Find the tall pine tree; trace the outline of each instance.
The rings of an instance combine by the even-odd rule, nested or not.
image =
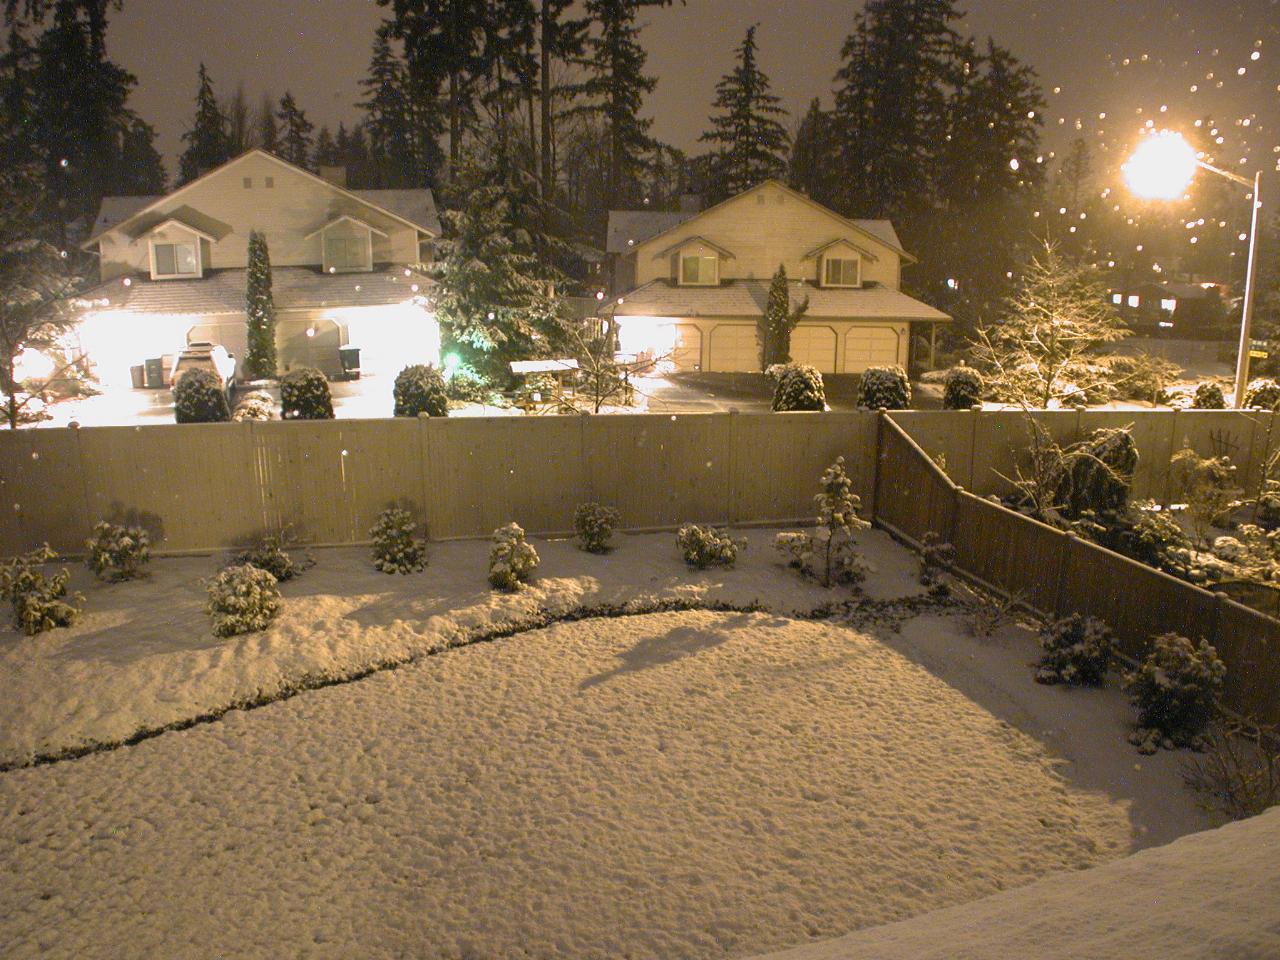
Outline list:
[[[249,238],[246,277],[246,317],[248,333],[247,355],[245,360],[246,372],[249,379],[267,379],[276,377],[277,363],[275,336],[275,312],[272,289],[272,274],[268,246],[265,236],[257,231],[252,231]]]
[[[280,148],[279,139],[279,130],[275,116],[275,102],[270,93],[264,93],[254,114],[253,122],[256,129],[255,140],[257,146],[268,153],[277,154]]]
[[[700,139],[715,145],[716,190],[709,199],[713,202],[738,194],[767,179],[784,177],[787,167],[788,134],[780,119],[787,116],[778,96],[771,94],[768,76],[757,66],[756,25],[749,27],[737,54],[738,60],[733,72],[723,77],[717,85],[711,127]]]
[[[833,120],[830,113],[822,109],[818,99],[814,98],[797,128],[792,144],[788,173],[788,181],[792,187],[820,203],[834,207],[838,201],[836,196],[837,178],[832,176],[832,171],[837,169],[838,153]]]
[[[226,119],[219,106],[214,93],[212,83],[205,65],[201,62],[198,73],[199,83],[196,101],[196,113],[192,128],[183,134],[182,138],[188,145],[179,160],[179,185],[189,182],[206,172],[226,162],[231,157],[231,147],[227,132]]]
[[[290,92],[286,91],[280,102],[276,116],[280,126],[280,137],[278,154],[282,159],[305,169],[312,169],[312,135],[313,126],[301,109],[297,105]]]

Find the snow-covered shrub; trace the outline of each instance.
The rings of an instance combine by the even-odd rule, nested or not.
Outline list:
[[[956,559],[956,551],[952,544],[942,541],[940,535],[933,531],[927,531],[922,539],[919,560],[919,580],[922,585],[940,592],[945,591],[946,586],[943,575],[953,567]]]
[[[1245,560],[1247,556],[1246,546],[1239,540],[1231,536],[1221,536],[1214,539],[1211,549],[1212,554],[1220,559],[1233,563],[1239,563]]]
[[[420,571],[426,566],[426,550],[424,541],[415,538],[418,526],[410,511],[393,507],[382,512],[369,534],[374,543],[373,555],[374,565],[380,571],[390,574],[407,574]]]
[[[1039,683],[1052,684],[1061,683],[1072,686],[1100,686],[1103,682],[1114,653],[1114,643],[1111,630],[1100,620],[1077,613],[1046,625],[1040,631],[1040,640],[1044,653],[1039,663],[1035,679]]]
[[[610,541],[621,520],[619,510],[596,503],[585,503],[576,507],[574,515],[574,528],[579,547],[588,552],[599,554],[607,553],[611,549]]]
[[[775,538],[775,548],[791,566],[829,587],[837,583],[856,584],[864,580],[869,568],[859,554],[853,536],[856,531],[871,525],[858,517],[857,512],[861,505],[859,496],[852,492],[852,482],[844,469],[844,458],[840,457],[824,471],[820,481],[821,492],[814,497],[818,512],[817,523],[819,530],[814,536],[806,532],[779,533]]]
[[[862,373],[858,391],[857,402],[858,406],[875,410],[880,409],[906,409],[910,407],[911,392],[908,376],[901,366],[869,367]]]
[[[321,420],[334,418],[331,393],[328,382],[323,373],[313,368],[304,367],[290,371],[280,380],[282,418],[288,420]]]
[[[1280,383],[1270,378],[1260,378],[1249,383],[1245,393],[1244,407],[1250,409],[1275,410],[1280,403]]]
[[[492,396],[492,389],[482,376],[469,366],[460,365],[452,370],[446,382],[446,392],[449,400],[464,402],[487,402]]]
[[[1168,510],[1159,509],[1154,501],[1142,501],[1130,505],[1128,509],[1096,515],[1088,511],[1071,529],[1099,544],[1156,569],[1186,579],[1193,561],[1190,538]]]
[[[523,407],[529,407],[534,405],[551,403],[555,398],[559,390],[556,378],[550,374],[544,373],[528,375],[516,391],[516,403]]]
[[[1181,373],[1181,368],[1169,361],[1145,352],[1139,352],[1133,355],[1117,355],[1107,358],[1105,366],[1108,376],[1111,396],[1117,399],[1144,401],[1159,404],[1170,401],[1167,385]]]
[[[1191,404],[1192,409],[1215,410],[1226,409],[1225,397],[1222,389],[1218,384],[1210,382],[1203,382],[1196,387]]]
[[[36,567],[57,559],[57,554],[46,543],[35,550],[0,562],[0,600],[6,600],[11,604],[14,626],[29,636],[57,627],[71,626],[78,618],[85,600],[80,593],[68,595],[66,590],[71,575],[65,567],[49,578]]]
[[[270,421],[276,419],[275,403],[269,392],[262,390],[246,393],[239,401],[232,415],[232,419],[237,422],[250,421]]]
[[[797,363],[773,364],[769,369],[769,374],[776,381],[771,408],[776,412],[797,411],[825,411],[825,389],[821,373],[813,366]]]
[[[270,572],[278,582],[284,582],[294,578],[307,566],[311,565],[314,561],[309,560],[304,563],[297,562],[285,548],[289,543],[288,533],[267,534],[253,546],[238,553],[232,561],[232,565],[248,565]]]
[[[194,423],[225,422],[230,420],[230,412],[222,384],[217,375],[208,369],[192,368],[182,373],[173,387],[175,419],[177,423]]]
[[[980,403],[984,387],[984,382],[980,372],[973,367],[952,367],[947,371],[943,383],[943,408],[949,410],[966,410]]]
[[[1097,429],[1086,441],[1069,449],[1051,471],[1048,481],[1054,505],[1064,517],[1074,520],[1090,509],[1095,515],[1122,510],[1128,499],[1130,486],[1138,461],[1138,451],[1128,428]]]
[[[444,417],[448,415],[448,396],[444,378],[440,371],[430,364],[413,364],[401,370],[394,381],[394,416],[399,417],[416,417],[424,414],[433,417]]]
[[[1198,543],[1207,543],[1211,527],[1226,525],[1244,493],[1236,484],[1236,469],[1227,457],[1202,458],[1190,448],[1177,451],[1171,459],[1170,478],[1174,497],[1186,505]]]
[[[685,562],[696,569],[706,569],[713,566],[732,567],[736,561],[739,551],[746,548],[746,539],[734,540],[726,530],[718,529],[712,526],[704,527],[688,523],[681,526],[677,533],[677,545]]]
[[[86,563],[99,579],[115,582],[142,577],[142,567],[150,560],[150,541],[148,532],[141,527],[116,525],[100,520],[94,527],[92,537],[86,541],[87,554]]]
[[[278,614],[281,606],[281,598],[276,579],[270,572],[248,564],[228,566],[217,574],[209,584],[206,609],[212,618],[214,635],[223,637],[264,630]]]
[[[1260,523],[1269,529],[1280,526],[1280,480],[1266,478],[1257,501],[1257,516]]]
[[[1171,632],[1153,638],[1152,648],[1137,670],[1125,675],[1125,688],[1138,712],[1137,731],[1131,739],[1145,753],[1154,752],[1158,747],[1195,746],[1209,724],[1216,715],[1226,670],[1214,647],[1202,639],[1198,647],[1185,637]]]
[[[489,556],[489,582],[496,588],[511,591],[519,589],[520,585],[527,582],[539,564],[539,557],[534,547],[526,541],[524,530],[517,524],[513,522],[495,530],[493,534],[494,545]]]

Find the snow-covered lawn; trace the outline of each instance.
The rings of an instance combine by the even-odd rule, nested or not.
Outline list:
[[[1179,781],[1176,753],[1140,758],[1124,740],[1132,715],[1119,692],[1052,689],[1031,682],[1035,637],[1019,626],[979,640],[962,630],[962,614],[944,611],[908,618],[899,632],[792,618],[848,593],[824,590],[783,568],[769,547],[774,530],[754,530],[736,569],[694,572],[680,562],[671,533],[622,537],[614,554],[591,557],[566,542],[534,541],[544,561],[531,588],[510,596],[486,587],[486,542],[433,543],[428,570],[405,578],[375,572],[363,548],[317,551],[317,565],[286,586],[283,616],[267,633],[223,640],[210,634],[200,579],[215,572],[219,557],[154,560],[148,580],[107,587],[76,574],[89,599],[83,624],[30,639],[0,632],[0,742],[8,762],[183,723],[323,678],[346,678],[387,663],[413,662],[114,749],[0,775],[0,940],[7,956],[148,957],[743,957],[959,904],[1054,873],[1096,865],[1208,825]],[[501,628],[600,605],[641,605],[664,599],[763,607],[766,612],[681,611],[564,622],[485,643],[458,645]],[[865,593],[880,600],[919,594],[913,556],[875,530],[860,537],[875,568]]]

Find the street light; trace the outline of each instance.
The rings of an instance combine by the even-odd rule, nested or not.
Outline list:
[[[1145,138],[1122,168],[1131,191],[1144,199],[1179,199],[1184,195],[1198,167],[1219,175],[1253,190],[1249,249],[1243,303],[1235,383],[1234,408],[1242,409],[1248,379],[1251,324],[1256,280],[1258,236],[1261,205],[1260,194],[1261,170],[1257,172],[1252,181],[1233,172],[1210,165],[1201,159],[1181,135],[1172,131],[1161,131]]]

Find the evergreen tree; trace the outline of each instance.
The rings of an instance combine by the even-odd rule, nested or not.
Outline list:
[[[264,93],[255,114],[254,121],[256,128],[256,146],[269,153],[276,154],[280,151],[279,132],[275,115],[275,103],[273,97],[268,93]]]
[[[290,92],[286,91],[280,102],[276,116],[280,126],[280,137],[278,153],[281,158],[304,169],[313,169],[312,158],[312,135],[313,126],[296,103]]]
[[[179,159],[179,185],[192,181],[203,173],[225,163],[231,156],[231,147],[227,132],[226,119],[218,105],[205,64],[201,63],[198,70],[199,84],[196,100],[196,113],[192,128],[181,136],[188,146]]]
[[[839,199],[833,194],[838,180],[831,175],[838,162],[838,153],[832,116],[826,111],[822,110],[818,99],[814,97],[793,138],[788,173],[788,182],[794,188],[820,203],[833,207]]]
[[[167,176],[162,157],[155,145],[156,130],[140,118],[134,117],[129,127],[123,135],[118,168],[112,183],[112,193],[119,195],[155,195],[164,193],[167,185]]]
[[[243,84],[239,84],[225,110],[228,140],[228,152],[230,156],[238,156],[254,146],[255,138],[251,113]]]
[[[433,185],[443,159],[439,139],[443,131],[443,116],[440,111],[438,83],[433,92],[430,78],[420,87],[414,84],[409,70],[393,48],[394,25],[388,21],[377,31],[368,77],[360,82],[368,97],[358,105],[366,112],[363,126],[367,134],[370,155],[382,187],[415,187]]]
[[[553,68],[556,63],[576,63],[584,53],[587,38],[588,20],[565,16],[574,0],[539,0],[538,19],[539,118],[539,174],[543,198],[550,199],[555,195],[557,182],[556,159],[556,100],[572,96],[576,89],[576,84],[554,84],[553,79]]]
[[[322,125],[316,137],[314,152],[314,162],[317,167],[339,165],[343,162],[333,136],[326,125]]]
[[[27,38],[23,24],[13,23],[10,28],[7,46],[0,56],[0,169],[9,169],[33,160],[44,161],[44,153],[37,141],[37,119],[35,115],[35,79],[38,67],[36,49]]]
[[[248,347],[245,362],[248,379],[275,378],[277,367],[275,333],[275,313],[272,290],[272,274],[268,246],[265,236],[257,231],[251,231],[249,239],[246,278],[246,315],[248,334]]]
[[[809,300],[807,296],[795,309],[791,308],[787,274],[784,266],[780,265],[771,282],[767,298],[765,312],[758,323],[757,337],[761,351],[761,369],[766,370],[772,365],[790,362],[790,337],[798,322],[808,310]]]
[[[714,202],[740,193],[765,180],[784,176],[787,166],[788,133],[778,118],[787,116],[780,104],[780,98],[771,93],[768,77],[756,66],[756,25],[748,28],[744,41],[737,50],[738,60],[733,72],[723,77],[716,87],[715,113],[711,120],[712,128],[699,139],[716,145],[717,188],[710,200]]]

